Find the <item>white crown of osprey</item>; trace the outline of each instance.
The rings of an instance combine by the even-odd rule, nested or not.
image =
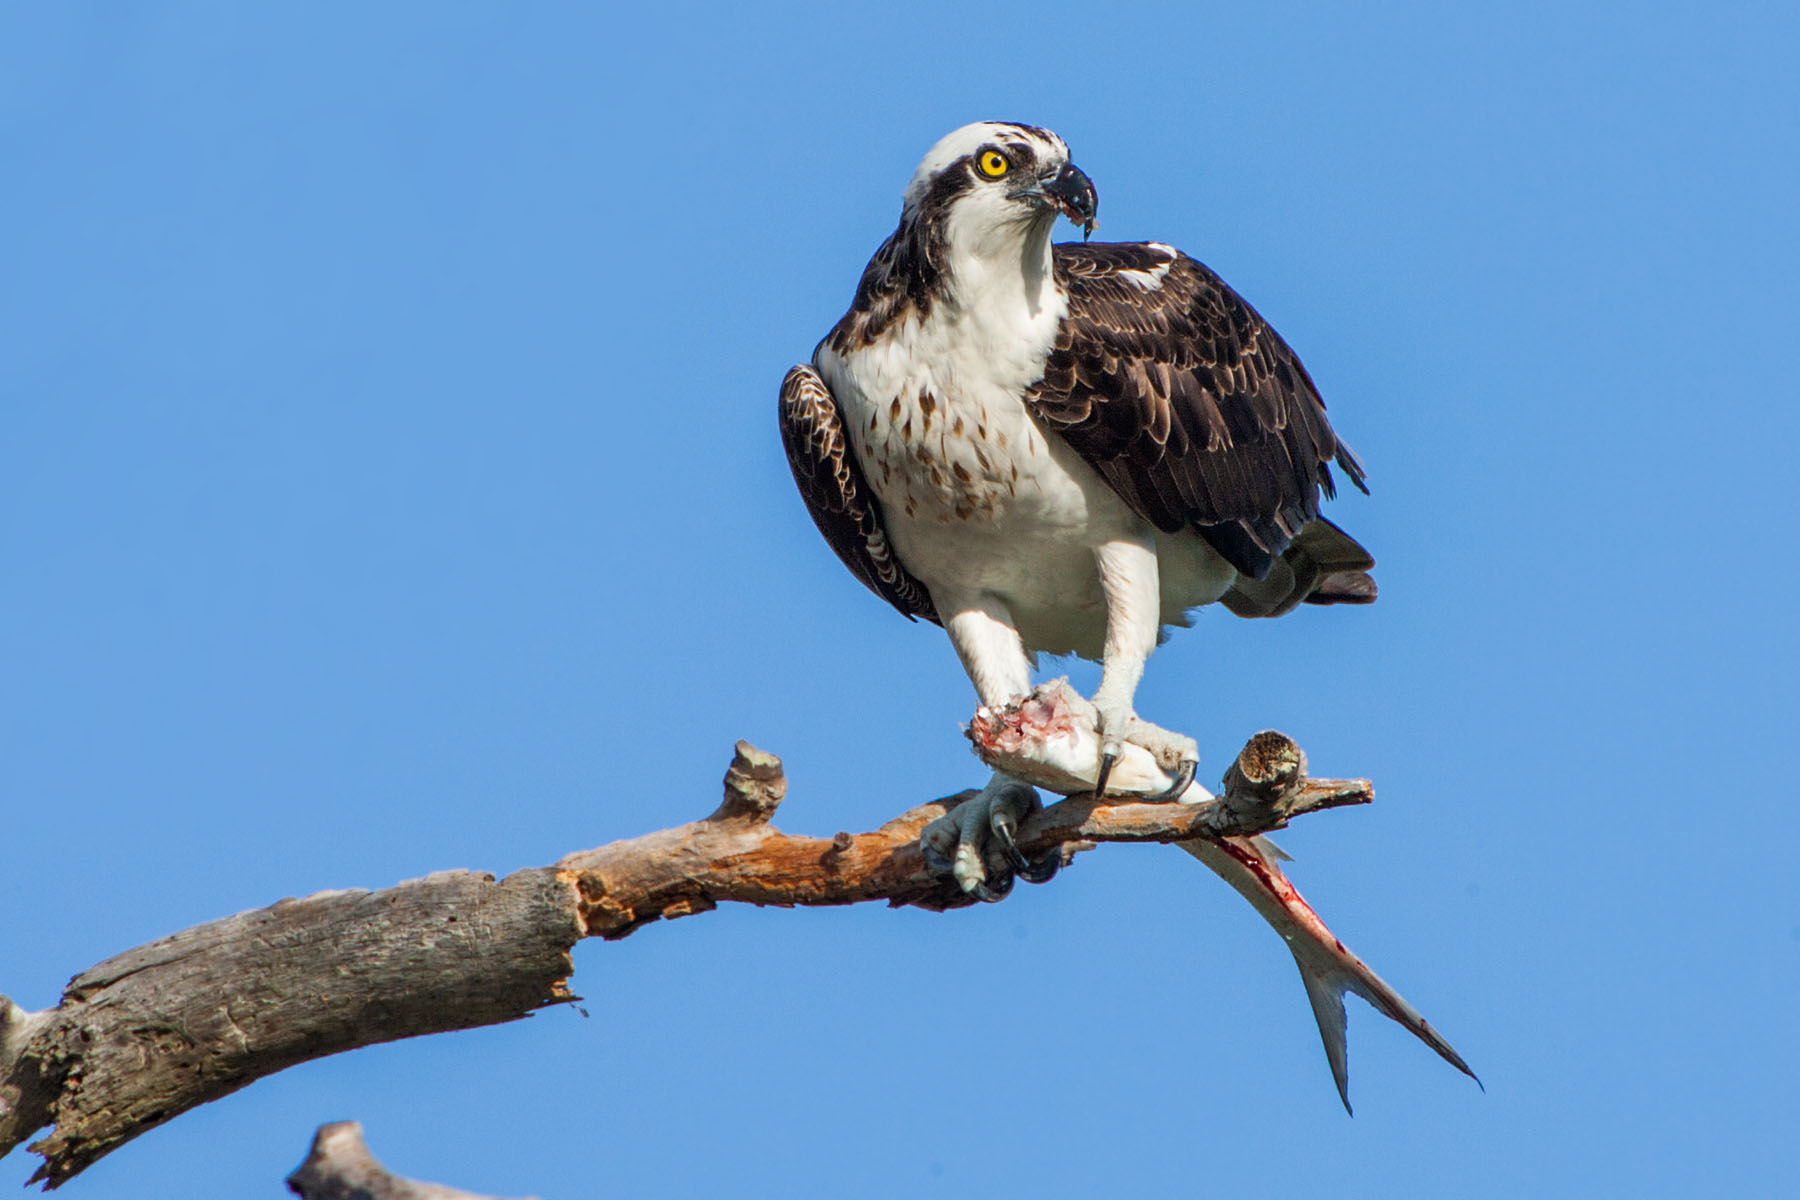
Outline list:
[[[1066,163],[1070,156],[1068,147],[1061,137],[1047,129],[1019,123],[990,121],[969,124],[947,134],[930,149],[918,165],[904,193],[903,202],[907,209],[915,208],[926,193],[931,181],[948,167],[989,144],[1002,145],[1017,143],[1029,145],[1040,162]]]

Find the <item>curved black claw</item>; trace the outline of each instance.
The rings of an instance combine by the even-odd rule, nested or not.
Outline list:
[[[1092,794],[1097,798],[1104,798],[1108,781],[1113,768],[1118,758],[1117,754],[1103,751],[1101,755],[1098,777]]]
[[[1197,766],[1197,761],[1184,760],[1179,763],[1174,784],[1164,792],[1146,797],[1149,801],[1158,802],[1173,801],[1179,798],[1193,782]]]
[[[1056,875],[1061,865],[1061,848],[1054,849],[1043,859],[1033,862],[1018,848],[1016,840],[1016,825],[1010,814],[1002,811],[994,814],[990,825],[1002,851],[1018,877],[1034,884],[1046,883]]]
[[[995,886],[978,880],[964,890],[983,902],[996,903],[1004,899],[1014,887],[1015,875],[1008,873]]]
[[[1017,877],[1025,879],[1028,883],[1039,884],[1046,883],[1056,876],[1062,864],[1062,855],[1060,849],[1053,849],[1046,857],[1034,863],[1029,863],[1015,868]]]

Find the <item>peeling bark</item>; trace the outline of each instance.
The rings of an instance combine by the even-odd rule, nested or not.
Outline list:
[[[124,1142],[194,1107],[296,1063],[374,1043],[519,1019],[546,1005],[569,1002],[570,948],[583,936],[621,939],[650,922],[709,911],[723,901],[772,906],[841,905],[878,900],[942,911],[974,902],[927,866],[917,844],[920,830],[968,793],[914,808],[871,832],[820,838],[786,835],[769,823],[787,788],[779,758],[739,742],[720,807],[703,820],[567,856],[552,867],[523,870],[501,880],[473,871],[443,872],[381,891],[330,891],[204,924],[112,958],[76,976],[55,1009],[28,1014],[0,996],[0,1156],[48,1125],[52,1132],[29,1147],[45,1159],[33,1179],[59,1185]],[[1306,780],[1299,749],[1276,733],[1275,740],[1235,767],[1225,796],[1205,804],[1157,804],[1075,797],[1037,813],[1019,829],[1019,843],[1033,857],[1060,846],[1066,854],[1105,841],[1168,842],[1251,834],[1278,827],[1300,812],[1373,799],[1366,781]],[[1273,784],[1268,761],[1293,766]]]

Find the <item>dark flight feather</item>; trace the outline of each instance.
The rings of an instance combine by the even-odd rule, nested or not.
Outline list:
[[[866,485],[845,432],[839,408],[824,381],[811,366],[794,366],[784,379],[779,400],[780,428],[790,467],[810,515],[832,549],[855,576],[904,615],[941,624],[928,591],[894,556],[873,492]]]

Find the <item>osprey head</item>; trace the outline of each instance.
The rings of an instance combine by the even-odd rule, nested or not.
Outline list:
[[[929,151],[916,170],[904,196],[905,216],[943,229],[952,242],[967,237],[985,243],[991,235],[1013,232],[1016,237],[1037,228],[1046,235],[1058,212],[1083,228],[1085,237],[1095,226],[1097,195],[1089,178],[1071,163],[1068,148],[1060,136],[1043,128],[1008,122],[982,122],[965,126],[944,137]]]

